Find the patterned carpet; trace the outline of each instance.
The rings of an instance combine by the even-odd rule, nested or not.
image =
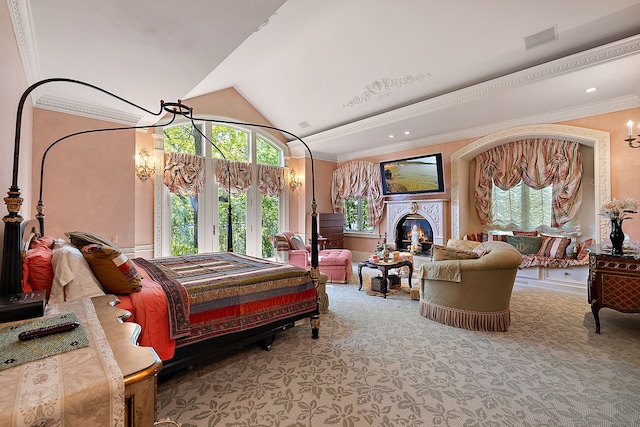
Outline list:
[[[418,316],[418,304],[405,293],[388,295],[387,299],[371,297],[354,285],[328,284],[327,289],[330,300],[329,312],[323,315],[319,340],[312,340],[307,322],[280,334],[269,353],[254,345],[235,352],[204,366],[179,374],[158,385],[158,417],[176,420],[184,426],[326,426],[640,426],[640,315],[619,313],[609,309],[601,310],[602,335],[595,334],[595,323],[585,297],[518,287],[513,292],[511,329],[505,333],[473,332],[439,324]]]

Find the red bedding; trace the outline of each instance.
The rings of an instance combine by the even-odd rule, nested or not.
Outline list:
[[[148,260],[137,258],[134,262],[143,279],[141,292],[119,297],[121,301],[120,307],[133,313],[130,320],[141,325],[140,345],[153,347],[162,360],[172,359],[176,346],[181,346],[226,334],[247,330],[301,314],[314,312],[317,308],[317,295],[308,271],[300,268],[233,253],[212,253],[177,257],[171,257]]]

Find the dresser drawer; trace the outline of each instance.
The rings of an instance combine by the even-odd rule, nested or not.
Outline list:
[[[544,268],[544,278],[550,280],[584,284],[586,285],[589,271],[587,266],[582,267],[558,268]]]

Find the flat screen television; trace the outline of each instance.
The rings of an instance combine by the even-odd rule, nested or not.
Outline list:
[[[384,195],[423,193],[431,193],[444,192],[443,166],[441,153],[436,153],[427,155],[384,162],[380,163]]]

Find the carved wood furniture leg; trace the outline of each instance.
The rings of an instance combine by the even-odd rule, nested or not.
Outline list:
[[[410,290],[412,286],[411,279],[412,281],[413,269],[413,264],[410,262],[408,262],[409,271],[408,282]]]
[[[383,294],[383,298],[385,298],[386,300],[387,288],[388,272],[388,268],[386,267],[382,267],[381,269],[383,273],[383,280],[381,286],[381,290]]]
[[[599,313],[600,307],[597,300],[593,300],[591,304],[591,309],[595,320],[596,326],[596,333],[600,335],[600,324]]]
[[[358,290],[360,291],[362,289],[363,281],[362,273],[363,263],[359,263],[358,268],[359,282],[359,286]]]

